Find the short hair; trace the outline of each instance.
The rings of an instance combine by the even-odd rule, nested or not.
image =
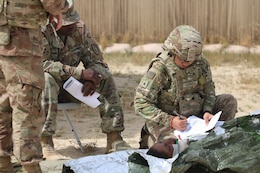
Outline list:
[[[170,157],[167,155],[167,153],[160,151],[157,149],[153,147],[155,146],[152,146],[147,152],[147,153],[145,154],[150,155],[160,158],[167,159]]]

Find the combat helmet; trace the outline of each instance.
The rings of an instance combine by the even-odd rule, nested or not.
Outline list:
[[[162,47],[164,50],[169,51],[176,55],[181,59],[187,61],[193,61],[199,59],[200,56],[202,52],[202,41],[200,33],[195,29],[191,26],[187,25],[180,25],[173,30],[165,41]]]
[[[80,17],[78,13],[74,8],[74,1],[72,0],[67,0],[68,4],[69,4],[69,8],[68,8],[67,12],[62,15],[62,21],[63,19],[62,23],[63,22],[62,26],[65,26],[73,24],[79,21],[80,19]]]

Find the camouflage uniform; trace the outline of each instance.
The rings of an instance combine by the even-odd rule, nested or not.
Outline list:
[[[13,151],[16,157],[20,160],[23,167],[33,165],[37,165],[42,158],[42,154],[40,140],[41,129],[44,119],[42,112],[40,98],[44,84],[42,62],[41,56],[42,52],[42,41],[41,26],[47,23],[48,12],[54,15],[61,13],[65,6],[65,0],[35,0],[37,1],[27,0],[22,1],[16,0],[0,0],[0,73],[0,146],[0,158],[11,156]],[[0,165],[0,172],[1,170],[4,165]]]
[[[144,136],[146,131],[154,141],[160,141],[167,137],[173,135],[169,125],[173,115],[175,117],[174,110],[185,116],[196,115],[202,118],[205,111],[214,114],[221,110],[223,111],[220,120],[228,120],[234,118],[237,108],[237,104],[236,100],[232,95],[226,94],[215,96],[215,87],[213,82],[209,63],[200,52],[192,64],[186,68],[180,68],[175,63],[172,55],[178,55],[178,52],[173,53],[171,49],[169,50],[166,49],[158,54],[156,58],[153,59],[146,74],[142,78],[137,88],[134,102],[136,114],[140,115],[146,119],[146,122],[141,135]],[[176,35],[179,33],[173,33]]]
[[[103,79],[96,91],[101,93],[101,104],[99,107],[100,115],[102,120],[101,124],[102,132],[107,133],[114,131],[120,132],[124,130],[124,120],[122,108],[121,109],[119,94],[112,76],[107,65],[103,61],[103,57],[97,43],[92,38],[89,32],[83,22],[79,21],[77,24],[77,30],[68,36],[56,36],[52,28],[49,24],[44,32],[46,40],[44,55],[44,66],[46,85],[43,95],[42,103],[46,112],[47,119],[43,129],[43,136],[53,135],[55,133],[57,110],[57,105],[58,101],[62,102],[71,101],[76,101],[75,99],[71,100],[73,98],[68,95],[61,97],[60,89],[61,89],[64,82],[71,76],[72,76],[80,81],[82,70],[89,68],[93,69],[101,74]],[[82,62],[84,67],[77,66]]]

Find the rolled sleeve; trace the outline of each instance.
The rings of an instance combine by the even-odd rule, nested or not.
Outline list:
[[[63,63],[52,61],[45,61],[44,64],[44,71],[51,74],[56,80],[60,80],[60,81],[68,79],[71,75],[72,76],[77,79],[79,79],[81,78],[82,70],[85,68],[81,67],[74,67],[62,64]]]

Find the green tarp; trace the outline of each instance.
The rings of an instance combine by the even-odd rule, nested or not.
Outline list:
[[[171,173],[240,173],[260,173],[260,115],[256,115],[252,116],[249,115],[225,122],[221,128],[225,129],[225,133],[220,134],[216,135],[214,131],[210,132],[206,138],[190,143],[189,147],[184,150],[175,161],[172,165]],[[129,160],[130,164],[129,165],[129,172],[134,173],[137,164],[140,170],[140,163],[134,161],[133,156]],[[141,167],[147,167],[144,163]]]
[[[253,116],[247,116],[238,118],[227,122],[221,127],[225,129],[225,134],[217,135],[212,131],[206,138],[196,142],[192,142],[188,148],[183,152],[179,156],[177,160],[173,164],[171,173],[183,173],[188,170],[193,171],[191,170],[197,167],[205,170],[205,172],[220,172],[253,173],[260,173],[260,135],[258,134],[260,131],[260,115],[255,115]]]

